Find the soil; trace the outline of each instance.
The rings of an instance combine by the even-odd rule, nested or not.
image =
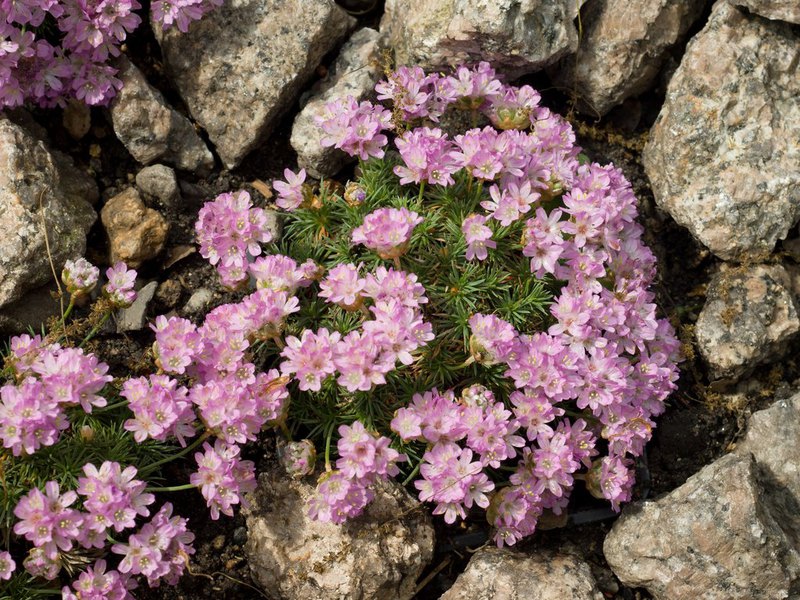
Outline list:
[[[692,327],[704,302],[705,286],[716,261],[683,230],[657,209],[640,160],[641,148],[662,100],[658,90],[645,97],[629,102],[601,122],[571,115],[582,146],[594,161],[619,165],[632,183],[640,202],[641,220],[646,229],[647,243],[659,257],[659,278],[656,289],[657,301],[681,334],[686,355],[678,390],[672,395],[640,465],[640,482],[635,499],[653,498],[673,490],[695,472],[732,448],[750,413],[768,404],[777,393],[784,395],[798,375],[797,364],[788,360],[779,370],[764,368],[753,373],[754,384],[742,400],[709,385],[704,366],[693,349]],[[183,492],[169,498],[188,519],[197,539],[190,572],[175,586],[137,590],[136,595],[144,600],[245,599],[267,597],[252,584],[244,551],[246,532],[242,516],[211,521],[200,495]],[[150,201],[172,224],[167,249],[193,245],[193,222],[202,203],[220,193],[244,187],[257,202],[266,200],[248,183],[256,179],[267,181],[281,176],[284,167],[296,168],[296,158],[288,143],[291,117],[234,172],[217,172],[205,180],[188,173],[180,173],[183,204],[178,211]],[[104,110],[95,109],[91,133],[78,143],[70,139],[62,127],[59,111],[35,111],[34,118],[46,126],[53,145],[69,153],[79,165],[95,171],[103,202],[131,184],[139,166],[114,136]],[[570,509],[570,522],[563,528],[543,530],[520,544],[521,549],[576,547],[587,557],[607,598],[634,599],[650,597],[645,591],[625,588],[616,580],[603,559],[602,542],[615,517],[606,505],[577,494]],[[171,264],[169,260],[155,261],[139,270],[143,280],[158,280],[162,285],[148,312],[150,317],[180,308],[200,287],[212,291],[214,306],[235,298],[219,286],[214,270],[195,252]],[[438,598],[453,582],[468,562],[471,553],[486,542],[488,531],[484,520],[479,517],[452,528],[436,519],[438,549],[426,575],[429,581],[417,597],[421,600]],[[100,338],[93,348],[117,375],[141,372],[152,337],[145,331],[121,336],[111,335]],[[143,27],[128,41],[128,55],[180,110],[183,104],[164,76],[157,45]],[[543,90],[544,103],[565,115],[570,112],[570,100],[554,89],[542,74],[525,81]],[[268,468],[275,461],[273,433],[265,433],[259,443],[246,448],[246,458],[256,461],[258,468]],[[106,250],[104,234],[98,223],[89,236],[88,259],[103,265]],[[175,472],[175,480],[184,480],[187,475]]]

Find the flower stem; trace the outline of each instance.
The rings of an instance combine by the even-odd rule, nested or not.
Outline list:
[[[415,467],[408,476],[402,483],[403,488],[404,487],[411,483],[416,476],[419,472],[422,460],[421,458]]]
[[[107,321],[111,315],[111,312],[106,312],[102,317],[98,323],[92,328],[84,339],[80,344],[79,347],[83,347],[87,342],[91,340],[94,335],[98,332]]]
[[[170,492],[183,491],[191,489],[196,489],[196,485],[189,483],[187,484],[179,485],[175,486],[161,487],[148,487],[144,490],[147,492],[152,492],[156,493],[161,492]]]
[[[325,467],[327,473],[332,470],[330,462],[330,448],[332,436],[334,428],[334,423],[331,423],[328,428],[326,435],[325,456]]]
[[[420,183],[420,188],[418,200],[421,203],[423,199],[423,196],[426,182],[427,181],[423,180]]]
[[[158,467],[164,464],[166,464],[183,456],[195,449],[211,435],[210,431],[206,431],[200,436],[194,442],[182,450],[174,454],[147,465],[140,470],[140,474],[146,475],[154,471]]]

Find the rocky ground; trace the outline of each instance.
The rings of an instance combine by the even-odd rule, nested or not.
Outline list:
[[[796,352],[799,346],[800,242],[796,225],[800,215],[800,4],[791,0],[558,0],[548,1],[388,0],[384,3],[320,0],[228,1],[185,34],[138,29],[118,63],[125,88],[107,110],[73,105],[62,111],[14,110],[0,116],[0,332],[11,333],[39,327],[57,312],[50,265],[83,255],[99,265],[123,259],[141,272],[138,303],[121,313],[93,348],[117,373],[136,372],[149,342],[148,319],[171,311],[192,318],[229,298],[193,244],[193,224],[201,204],[221,192],[244,187],[263,203],[270,191],[264,183],[299,165],[316,177],[331,177],[348,168],[343,154],[319,147],[313,117],[329,99],[349,94],[367,98],[389,61],[437,68],[454,61],[488,60],[503,73],[541,89],[546,104],[569,117],[591,159],[620,165],[634,185],[648,242],[660,258],[659,304],[680,331],[686,357],[680,383],[641,463],[635,502],[623,508],[621,518],[590,498],[575,498],[568,521],[542,526],[534,537],[507,551],[486,546],[486,528],[479,518],[454,528],[432,521],[403,489],[387,487],[365,516],[344,529],[307,521],[298,507],[309,486],[275,477],[276,451],[271,433],[249,451],[262,477],[251,510],[233,519],[208,523],[201,498],[178,497],[198,536],[192,570],[177,587],[138,592],[140,598],[464,598],[787,598],[800,594],[800,401]]]

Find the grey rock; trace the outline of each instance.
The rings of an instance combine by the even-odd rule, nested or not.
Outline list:
[[[283,113],[295,102],[302,88],[308,83],[323,56],[336,47],[356,22],[331,0],[237,0],[226,3],[205,16],[203,20],[193,24],[188,33],[181,33],[175,28],[164,32],[157,26],[152,27],[161,47],[168,73],[193,116],[206,130],[225,166],[233,168],[270,133]]]
[[[197,313],[203,310],[210,305],[213,300],[214,296],[213,292],[207,288],[198,288],[190,297],[183,309],[184,313]]]
[[[109,239],[110,255],[110,262],[114,264],[121,261],[133,268],[139,267],[144,261],[154,258],[163,250],[169,230],[169,224],[159,212],[145,206],[136,188],[129,188],[107,201],[101,212],[101,220]]]
[[[788,272],[780,265],[757,265],[749,267],[723,267],[712,279],[708,288],[706,302],[696,322],[695,333],[700,353],[709,365],[713,378],[737,378],[758,364],[773,360],[780,356],[788,341],[794,338],[800,330],[800,319],[792,290],[792,282]]]
[[[148,83],[141,71],[122,55],[116,65],[119,69],[118,77],[123,83],[123,87],[111,103],[109,110],[113,127],[116,135],[136,160],[145,165],[157,161],[165,162],[183,170],[206,173],[214,166],[214,160],[212,154],[198,135],[189,119],[169,106],[162,94]]]
[[[743,7],[754,13],[770,19],[784,21],[795,24],[800,24],[800,3],[796,0],[735,0],[734,3],[738,6]]]
[[[729,454],[704,468],[676,490],[658,500],[628,506],[605,539],[604,552],[608,563],[621,581],[630,587],[644,587],[658,600],[751,600],[755,598],[766,600],[795,597],[800,569],[800,556],[794,531],[792,510],[797,510],[785,497],[767,493],[753,457]]]
[[[667,96],[642,157],[657,203],[720,258],[727,260],[756,260],[769,254],[778,239],[783,239],[800,216],[800,147],[797,142],[800,137],[800,79],[796,74],[800,56],[800,36],[789,25],[744,14],[724,0],[718,1],[705,28],[692,39],[669,85]]]
[[[360,101],[370,96],[375,85],[382,75],[379,59],[378,32],[367,27],[355,32],[342,49],[329,75],[330,77],[309,101],[295,119],[291,136],[291,144],[298,155],[298,164],[314,177],[331,176],[353,159],[342,151],[331,147],[323,148],[320,143],[323,133],[315,121],[315,117],[323,115],[326,103],[351,96]]]
[[[557,553],[550,551],[537,551],[531,554],[524,554],[517,551],[489,547],[481,549],[473,555],[466,569],[440,600],[485,600],[496,599],[511,600],[544,599],[603,600],[603,595],[598,588],[588,563],[573,555]]]
[[[158,287],[158,282],[152,281],[147,284],[137,291],[137,298],[130,307],[119,310],[116,316],[117,332],[120,333],[132,331],[138,331],[144,328],[146,323],[146,315],[148,307],[154,296]]]
[[[796,502],[800,502],[800,394],[796,394],[789,398],[775,401],[769,408],[755,412],[750,418],[746,434],[736,447],[736,452],[743,455],[752,454],[766,476],[770,478],[773,486],[781,488],[790,494]]]
[[[245,510],[248,533],[246,552],[254,581],[272,597],[289,600],[304,598],[319,600],[364,600],[376,598],[407,600],[412,597],[417,579],[433,556],[434,532],[427,514],[403,488],[394,482],[381,483],[376,490],[376,497],[362,515],[342,525],[313,521],[307,515],[307,501],[315,489],[311,484],[287,477],[281,468],[259,475],[257,490],[251,495],[252,507]]]
[[[582,111],[593,115],[602,116],[628,98],[641,94],[653,84],[667,56],[667,51],[679,42],[707,4],[707,0],[592,0],[582,14],[583,34],[575,54],[564,59],[555,69],[555,81],[567,90],[576,94]]]
[[[175,208],[178,204],[180,200],[180,192],[176,176],[174,170],[167,166],[158,164],[146,167],[137,174],[135,179],[136,184],[140,191],[159,200],[164,206]]]
[[[65,261],[83,256],[86,245],[86,235],[97,217],[91,205],[98,200],[97,187],[93,180],[78,169],[70,158],[59,152],[49,150],[44,143],[25,129],[0,115],[0,308],[53,279],[50,260],[59,275]],[[42,220],[46,223],[47,241]],[[50,256],[45,242],[49,242]]]
[[[512,77],[540,70],[576,50],[578,45],[578,36],[574,21],[584,0],[387,0],[380,30],[387,39],[387,45],[394,49],[397,65],[417,64],[432,69],[485,60]]]

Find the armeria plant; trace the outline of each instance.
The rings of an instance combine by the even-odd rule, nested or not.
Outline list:
[[[461,67],[452,75],[426,74],[419,68],[400,68],[375,87],[382,104],[347,99],[330,103],[318,121],[324,143],[359,158],[355,178],[342,188],[329,180],[312,187],[303,170],[273,184],[283,213],[283,235],[263,252],[265,216],[244,191],[222,195],[202,209],[196,227],[202,255],[216,266],[226,286],[256,289],[240,303],[214,309],[227,317],[219,332],[231,373],[251,354],[290,380],[289,433],[306,438],[289,444],[284,454],[291,473],[311,475],[317,444],[324,453],[324,467],[308,510],[313,518],[339,523],[361,513],[373,497],[376,481],[400,474],[449,524],[483,508],[499,547],[531,534],[544,510],[561,515],[578,480],[596,497],[607,499],[615,510],[632,496],[634,458],[640,456],[678,375],[679,344],[667,319],[658,319],[650,287],[655,274],[655,258],[642,241],[634,193],[618,168],[590,163],[579,151],[570,124],[539,104],[540,95],[528,86],[505,86],[484,62],[473,69]],[[182,324],[179,334],[166,324],[158,336],[179,336],[166,362],[202,370],[210,350],[194,341],[195,329]],[[492,124],[446,134],[445,123],[482,121]]]
[[[0,0],[0,109],[30,103],[45,107],[63,106],[68,99],[75,98],[89,105],[106,105],[123,85],[115,76],[118,71],[108,61],[120,54],[120,47],[130,33],[141,24],[142,19],[137,12],[143,8],[137,0]],[[210,10],[223,4],[224,0],[152,0],[150,10],[154,23],[164,29],[177,25],[181,32],[186,32],[191,22],[199,19]]]
[[[158,357],[148,376],[112,378],[108,366],[84,349],[114,312],[133,303],[136,272],[120,263],[106,270],[106,282],[85,318],[66,320],[75,309],[90,300],[100,275],[98,268],[81,259],[67,262],[61,277],[70,299],[61,321],[54,323],[48,336],[23,335],[12,338],[0,375],[0,557],[0,598],[22,599],[57,593],[69,600],[134,598],[131,591],[144,581],[151,587],[176,583],[188,565],[194,534],[161,493],[197,489],[206,501],[212,519],[233,514],[233,509],[255,485],[254,463],[241,459],[241,445],[254,439],[263,428],[277,424],[285,413],[286,381],[276,370],[257,373],[253,364],[227,362],[236,335],[228,329],[221,310],[210,315],[199,329],[184,319],[159,317],[153,325],[157,339],[153,354]],[[193,457],[184,483],[164,487],[170,462]],[[191,366],[172,359],[186,350],[171,345],[180,337],[189,348],[204,349]]]

